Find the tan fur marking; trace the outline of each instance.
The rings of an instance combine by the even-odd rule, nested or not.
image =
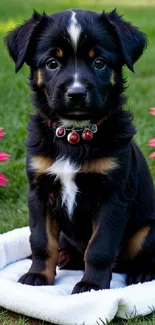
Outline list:
[[[56,52],[56,56],[60,58],[64,56],[63,50],[61,48],[57,48]]]
[[[125,250],[125,254],[124,254],[125,259],[132,258],[133,258],[143,249],[143,245],[146,238],[150,230],[150,227],[148,226],[142,228],[133,235],[129,240],[127,244],[127,246]]]
[[[31,166],[34,171],[39,175],[46,173],[46,170],[52,165],[53,161],[50,157],[42,156],[35,156],[37,157],[33,157],[31,161]]]
[[[109,171],[114,169],[118,167],[118,165],[115,159],[113,158],[99,158],[90,161],[86,161],[81,167],[80,172],[85,173],[92,173],[103,174],[107,174],[108,172]]]
[[[46,223],[46,231],[48,242],[47,241],[47,246],[46,248],[48,257],[45,263],[45,269],[40,273],[43,275],[47,278],[49,283],[53,283],[55,277],[55,273],[56,267],[58,260],[59,250],[58,252],[59,246],[59,228],[57,222],[51,218],[47,216]]]
[[[118,167],[118,164],[114,158],[108,158],[110,157],[106,158],[100,158],[89,161],[84,162],[80,169],[79,173],[89,173],[106,174],[109,172],[108,171],[112,170]],[[38,174],[44,174],[46,173],[48,168],[53,164],[54,160],[52,160],[52,158],[44,156],[35,156],[37,157],[33,157],[31,161],[31,166],[34,171]]]
[[[92,230],[92,235],[88,243],[89,246],[91,243],[95,238],[97,234],[98,228],[97,223],[93,223]]]
[[[95,55],[95,50],[92,48],[89,52],[88,54],[90,58],[93,58]]]
[[[113,70],[110,77],[110,81],[113,86],[115,85],[115,72]]]
[[[85,265],[85,269],[87,269],[88,265],[87,260],[87,252],[89,248],[89,246],[95,238],[97,234],[98,228],[97,223],[94,222],[92,226],[92,234],[87,246],[87,247],[85,251],[84,258]]]
[[[38,70],[37,75],[37,81],[36,82],[38,86],[42,86],[41,85],[43,82],[43,76],[41,70]]]

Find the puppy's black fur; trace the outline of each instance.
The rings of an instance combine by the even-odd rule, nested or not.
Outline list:
[[[147,42],[144,34],[123,19],[115,10],[109,13],[98,14],[93,12],[80,10],[70,10],[52,15],[34,13],[31,19],[8,34],[6,41],[7,48],[16,65],[17,72],[25,62],[30,66],[30,85],[32,92],[32,101],[36,109],[36,114],[32,116],[28,127],[29,133],[27,145],[27,171],[29,182],[29,193],[28,198],[30,215],[31,243],[33,258],[31,269],[19,280],[23,283],[34,285],[54,283],[55,270],[58,260],[59,235],[61,231],[60,255],[59,262],[61,267],[84,268],[84,274],[82,280],[76,285],[72,293],[77,293],[95,289],[109,288],[112,271],[127,272],[127,284],[147,281],[155,278],[155,194],[151,177],[143,155],[132,139],[135,133],[131,114],[123,109],[125,84],[122,74],[122,68],[125,64],[133,71],[133,65],[142,54]],[[87,125],[89,121],[99,124],[98,130],[91,141],[86,141],[81,138],[79,143],[74,145],[67,142],[67,137],[57,138],[52,123],[76,127]]]

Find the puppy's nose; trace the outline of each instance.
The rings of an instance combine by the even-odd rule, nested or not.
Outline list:
[[[85,88],[83,87],[70,87],[67,91],[67,95],[70,101],[73,102],[77,103],[78,102],[85,99],[87,96],[87,92]]]

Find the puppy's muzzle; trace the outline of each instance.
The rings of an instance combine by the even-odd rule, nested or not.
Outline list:
[[[77,104],[82,101],[85,101],[87,97],[87,90],[83,87],[70,87],[69,89],[68,87],[67,94],[69,101],[70,101]]]

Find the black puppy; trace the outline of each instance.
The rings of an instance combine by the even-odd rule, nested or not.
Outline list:
[[[73,293],[77,293],[95,289],[109,288],[112,271],[127,272],[127,284],[147,281],[155,278],[155,194],[151,177],[143,155],[132,140],[135,133],[131,115],[123,109],[125,98],[122,94],[125,88],[125,82],[122,76],[122,66],[126,64],[133,72],[133,65],[141,55],[146,45],[146,38],[144,34],[120,17],[115,10],[109,13],[98,14],[94,12],[79,10],[70,10],[52,15],[34,13],[31,19],[8,34],[6,42],[9,52],[16,64],[16,72],[20,69],[25,61],[30,67],[30,84],[32,96],[32,101],[36,108],[36,114],[32,117],[28,128],[29,132],[27,147],[27,171],[29,182],[28,204],[30,213],[31,243],[33,261],[30,270],[19,281],[31,285],[53,284],[59,252],[59,235],[63,236],[63,240],[71,245],[62,247],[60,265],[68,262],[71,267],[81,267],[84,263],[84,274],[82,280],[73,288]]]

